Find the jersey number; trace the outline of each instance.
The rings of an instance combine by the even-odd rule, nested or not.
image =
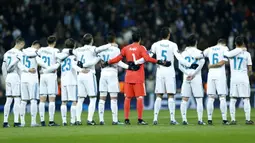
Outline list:
[[[70,71],[71,69],[71,60],[72,59],[69,58],[65,59],[63,64],[62,67],[62,72],[66,71]]]
[[[11,57],[9,55],[7,58],[8,61],[7,64],[9,66],[11,62]]]
[[[109,60],[109,55],[103,55],[103,59],[105,62]]]
[[[215,52],[212,56],[212,64],[215,64],[219,62],[218,58],[218,54],[216,53]]]
[[[82,55],[80,60],[84,65],[85,61],[84,55]]]
[[[197,60],[195,58],[191,57],[187,57],[189,56],[185,57],[185,61],[186,60],[190,63],[191,62],[195,64],[197,63]]]
[[[234,57],[234,69],[236,70],[240,70],[243,59],[243,57]],[[237,67],[237,65],[238,65],[238,66]]]
[[[48,64],[49,67],[50,65],[50,57],[44,56],[41,58],[45,61],[43,62]]]
[[[28,68],[30,68],[31,64],[31,62],[27,56],[23,55],[23,65]]]
[[[166,50],[162,50],[162,54],[160,55],[164,58],[161,60],[166,60],[167,58],[166,53],[168,52]]]

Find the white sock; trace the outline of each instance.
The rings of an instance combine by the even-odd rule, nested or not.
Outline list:
[[[245,117],[247,121],[250,121],[251,107],[250,103],[250,99],[246,98],[244,100],[243,98],[244,106]]]
[[[176,121],[175,118],[175,102],[173,98],[169,98],[168,101],[168,109],[169,107],[171,121]]]
[[[235,116],[236,108],[236,104],[237,100],[235,98],[231,98],[230,101],[230,108],[229,106],[230,110],[231,121],[236,121]]]
[[[181,112],[182,116],[182,120],[187,122],[187,101],[183,100],[182,100],[180,107]]]
[[[14,114],[14,123],[19,123],[20,108],[21,101],[20,97],[15,97],[14,100],[13,112]]]
[[[7,96],[6,101],[4,107],[4,123],[8,123],[8,119],[10,111],[10,107],[12,103],[13,99],[14,98],[8,97]]]
[[[35,100],[31,100],[30,110],[31,114],[31,124],[36,124],[36,120],[37,112],[38,108],[37,110],[38,106],[37,108],[37,101]]]
[[[202,98],[196,98],[197,105],[197,109],[198,121],[203,121],[203,103]]]
[[[98,108],[99,120],[100,122],[104,122],[104,113],[105,105],[105,101],[100,99],[98,104]]]
[[[76,119],[76,106],[74,105],[72,105],[70,110],[71,118],[71,123],[75,123]]]
[[[78,100],[76,108],[76,119],[77,121],[81,122],[81,115],[83,107],[84,98],[78,98]]]
[[[154,104],[154,117],[153,121],[157,121],[158,119],[158,115],[161,107],[161,103],[162,99],[159,97],[157,97]],[[170,108],[169,109],[170,111]]]
[[[67,114],[67,106],[65,105],[61,105],[61,113],[62,119],[62,123],[67,123],[67,116],[66,118]]]
[[[222,116],[222,120],[227,120],[227,107],[226,98],[227,97],[223,96],[221,97],[220,98],[220,108]]]
[[[210,98],[209,96],[207,103],[207,110],[208,120],[212,120],[212,117],[214,109],[214,103],[215,99],[214,98]]]
[[[55,107],[55,102],[49,102],[49,119],[50,123],[52,121],[54,121]]]
[[[41,122],[45,121],[45,102],[40,102],[39,104],[39,108],[40,120]]]
[[[110,107],[111,105],[112,116],[113,122],[118,122],[118,110],[117,99],[111,99],[111,103]]]
[[[25,125],[25,115],[26,109],[27,101],[21,101],[20,108],[20,116],[21,124],[24,125]]]
[[[90,102],[88,108],[88,116],[87,120],[90,121],[94,120],[93,119],[94,114],[96,105],[96,97],[92,97],[94,98],[90,97]]]

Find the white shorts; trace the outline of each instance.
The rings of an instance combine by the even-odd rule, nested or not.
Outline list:
[[[61,88],[61,100],[64,101],[77,101],[77,85],[62,85]]]
[[[91,73],[84,74],[82,73],[80,74],[79,74],[77,78],[78,78],[78,97],[87,97],[87,95],[90,96],[96,96],[97,94],[97,83],[95,74]]]
[[[47,95],[51,95],[56,96],[58,92],[57,76],[56,74],[42,74],[40,80],[40,95],[47,96]]]
[[[196,98],[202,98],[204,96],[202,82],[203,81],[199,82],[192,82],[191,80],[191,82],[184,80],[182,85],[181,92],[182,97],[191,97],[192,95]]]
[[[39,86],[37,82],[21,82],[21,99],[24,100],[39,99]]]
[[[245,98],[250,97],[250,84],[248,83],[231,83],[230,86],[230,97]]]
[[[14,73],[9,73],[11,74],[7,74],[6,81],[6,96],[20,96],[21,92],[20,94],[20,78],[18,74]]]
[[[212,79],[208,78],[207,85],[207,95],[217,95],[215,94],[222,95],[226,95],[228,94],[227,83],[226,78]]]
[[[155,93],[163,94],[166,93],[170,93],[175,94],[176,92],[176,81],[175,77],[167,76],[163,76],[165,77],[156,77],[156,82]]]
[[[119,84],[118,77],[116,76],[102,76],[100,77],[99,86],[99,91],[102,92],[106,92],[113,93],[113,92],[117,93],[121,90],[119,88]]]

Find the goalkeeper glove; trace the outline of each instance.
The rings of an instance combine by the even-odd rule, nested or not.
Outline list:
[[[158,59],[157,64],[167,67],[170,67],[171,65],[171,61],[167,61],[159,60]]]
[[[83,68],[83,63],[80,61],[78,61],[77,64],[78,67]]]

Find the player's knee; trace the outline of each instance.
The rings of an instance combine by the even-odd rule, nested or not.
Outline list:
[[[31,102],[31,104],[37,104],[37,100],[33,99],[29,102]]]
[[[14,99],[14,103],[20,103],[21,101],[20,97],[15,97]]]
[[[157,97],[162,99],[163,98],[163,94],[157,94]]]
[[[10,106],[12,104],[13,98],[7,97],[5,105],[8,106]]]
[[[226,97],[224,96],[220,96],[219,100],[220,99],[221,100],[219,101],[226,100]]]
[[[62,105],[66,105],[67,103],[67,101],[62,101]]]
[[[215,95],[208,95],[209,98],[214,99],[215,99]]]
[[[49,102],[55,102],[55,96],[50,96],[49,98]]]
[[[110,93],[111,100],[112,99],[117,99],[118,93]]]
[[[183,102],[184,101],[188,101],[190,99],[187,97],[182,97]]]
[[[48,96],[42,95],[40,98],[40,102],[45,102],[46,101],[46,97]]]
[[[135,98],[139,99],[143,99],[145,97],[141,96],[139,96]]]
[[[167,94],[168,96],[168,98],[174,98],[174,94]]]
[[[76,100],[75,102],[74,100],[72,103],[72,106],[76,106],[77,104]]]

